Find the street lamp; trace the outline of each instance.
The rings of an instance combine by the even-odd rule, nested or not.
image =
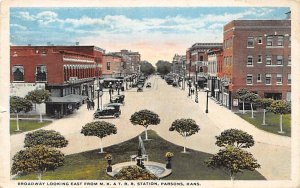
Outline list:
[[[196,94],[195,92],[195,102],[198,103],[198,87],[197,89],[198,82],[197,77],[198,79],[197,74],[197,70],[198,68],[196,64],[196,71],[195,69],[196,74],[195,85]]]
[[[204,88],[204,89],[207,94],[206,107],[205,113],[208,113],[208,93],[210,92],[209,88],[205,87],[207,88]]]
[[[110,100],[110,104],[112,101],[112,93],[113,91],[112,86],[112,82],[109,82],[109,90]]]
[[[102,102],[103,90],[103,86],[104,80],[100,80],[100,89],[99,87],[100,91],[99,93],[100,97],[101,105],[101,111],[102,109]],[[99,106],[99,99],[98,101],[98,106]],[[99,108],[99,107],[98,107],[98,108]]]

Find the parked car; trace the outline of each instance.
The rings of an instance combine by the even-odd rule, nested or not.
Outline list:
[[[123,105],[119,103],[110,103],[106,105],[100,110],[96,110],[96,112],[94,114],[94,118],[109,117],[113,117],[118,118],[120,115],[121,114],[120,105]]]
[[[112,99],[112,103],[124,103],[125,95],[115,95],[117,96],[113,96]]]
[[[151,88],[151,83],[149,81],[146,85],[146,88]]]

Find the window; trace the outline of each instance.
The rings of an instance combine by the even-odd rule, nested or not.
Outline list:
[[[107,62],[107,70],[110,70],[110,62]]]
[[[254,47],[254,38],[253,37],[249,37],[248,36],[247,47]]]
[[[261,78],[261,74],[257,74],[257,82],[261,82],[262,81]]]
[[[291,74],[288,74],[288,85],[291,85]]]
[[[276,84],[278,85],[282,85],[282,74],[276,74]]]
[[[277,65],[283,65],[283,56],[277,56]]]
[[[289,48],[291,45],[291,36],[289,36]]]
[[[24,69],[23,65],[15,65],[12,67],[13,81],[24,81]]]
[[[267,56],[266,59],[266,65],[272,65],[272,57],[271,56]]]
[[[258,39],[258,44],[262,44],[262,36],[259,36]]]
[[[273,36],[267,36],[267,46],[273,46]]]
[[[247,74],[247,78],[246,81],[247,85],[252,85],[253,83],[253,78],[252,74]]]
[[[271,85],[271,78],[272,78],[271,74],[266,74],[265,79],[265,84],[267,85]]]
[[[288,66],[291,66],[291,56],[288,56]]]
[[[262,55],[258,55],[258,58],[257,63],[262,63]]]
[[[247,66],[253,66],[253,57],[252,56],[248,56],[247,59]]]
[[[47,81],[47,73],[46,66],[44,65],[40,65],[36,66],[36,72],[35,77],[36,75],[36,81]]]
[[[277,46],[283,46],[284,42],[284,36],[278,36],[277,41]]]

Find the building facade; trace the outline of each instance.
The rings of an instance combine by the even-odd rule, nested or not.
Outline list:
[[[233,104],[237,105],[235,94],[239,88],[245,88],[256,93],[261,97],[266,97],[276,99],[285,99],[290,101],[291,89],[291,20],[234,20],[224,26],[223,36],[224,44],[224,49],[223,74],[221,78],[224,95],[227,95],[227,107],[232,108]]]
[[[208,74],[207,75],[208,67],[208,51],[212,49],[221,49],[222,47],[222,43],[196,43],[190,47],[186,52],[186,70],[188,78],[194,81],[197,81],[199,88],[202,89],[207,86]]]
[[[121,56],[116,54],[112,54],[111,53],[103,55],[103,60],[102,69],[102,77],[106,78],[109,77],[123,76],[124,72],[124,61],[123,61]]]
[[[100,66],[102,63],[102,55],[103,51],[99,48],[94,46],[11,46],[10,53],[11,53],[10,64],[11,72],[10,76],[11,84],[11,95],[15,95],[19,96],[26,95],[31,90],[42,88],[44,88],[50,92],[51,96],[45,107],[39,110],[49,115],[59,115],[60,117],[71,113],[78,108],[78,106],[82,104],[86,98],[93,98],[95,86],[97,80],[96,78],[100,76]]]

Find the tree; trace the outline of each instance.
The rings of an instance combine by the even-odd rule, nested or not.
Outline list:
[[[263,109],[264,113],[263,111],[263,121],[262,125],[266,125],[265,118],[266,120],[265,116],[266,118],[266,112],[267,110],[271,105],[274,100],[270,98],[259,98],[261,99],[257,99],[259,100],[257,101],[260,106],[263,107],[264,111]]]
[[[174,131],[174,130],[178,132],[179,134],[185,138],[185,143],[186,141],[186,137],[190,136],[198,132],[200,129],[199,127],[193,119],[178,119],[174,121],[169,129],[169,131]],[[184,146],[184,151],[182,152],[186,153],[186,143]]]
[[[48,90],[42,89],[38,89],[31,91],[24,97],[29,100],[36,105],[36,104],[40,104],[39,105],[45,102],[50,100],[50,94]],[[40,122],[43,122],[42,117],[41,111],[40,113]]]
[[[242,89],[238,89],[236,93],[236,97],[240,100],[238,101],[242,101],[243,105],[243,112],[241,113],[245,114],[245,100],[247,96],[247,94],[250,92],[245,88],[240,88]]]
[[[238,148],[249,148],[253,146],[254,144],[254,140],[252,136],[245,132],[241,130],[235,129],[230,129],[223,131],[220,136],[216,136],[217,142],[216,140],[216,145],[220,147],[235,146]]]
[[[147,170],[141,168],[137,166],[128,166],[123,168],[113,177],[118,180],[158,180],[158,179],[155,175],[151,173]]]
[[[38,145],[44,145],[50,147],[60,148],[65,147],[68,145],[68,142],[60,133],[53,130],[38,130],[33,132],[25,134],[25,141],[24,139],[25,146],[23,147],[32,147]]]
[[[256,104],[259,97],[258,95],[252,92],[248,92],[250,93],[245,94],[245,98],[244,100],[250,103],[251,107],[251,118],[254,118],[253,107],[253,105],[255,102]]]
[[[153,65],[147,61],[141,61],[140,66],[140,71],[146,75],[150,75],[154,73],[155,71],[155,69]]]
[[[167,61],[159,60],[156,64],[157,69],[157,73],[158,71],[159,73],[164,75],[170,73],[172,64],[171,63]]]
[[[132,115],[131,116],[130,120],[133,125],[143,125],[141,126],[145,127],[145,140],[148,140],[148,136],[147,131],[149,125],[158,125],[160,123],[160,119],[158,115],[155,113],[149,110],[141,110],[137,112],[136,112]]]
[[[64,154],[57,150],[43,145],[38,145],[36,146],[24,149],[15,154],[13,158],[13,162],[11,170],[12,174],[16,174],[20,172],[23,173],[37,172],[38,176],[38,180],[42,180],[42,175],[45,171],[54,170],[61,166],[63,166],[64,162]]]
[[[109,123],[104,121],[96,121],[88,123],[86,125],[82,127],[81,133],[85,135],[83,136],[96,136],[100,138],[101,140],[101,148],[100,153],[104,153],[102,144],[102,140],[103,138],[112,134],[117,134],[117,129],[114,124]]]
[[[32,105],[30,101],[24,98],[16,96],[11,96],[10,99],[10,112],[12,113],[16,113],[17,117],[17,121],[16,119],[17,125],[17,130],[15,131],[20,131],[19,124],[19,119],[18,114],[23,111],[24,113],[28,112],[32,109]]]
[[[244,170],[248,170],[253,171],[257,168],[260,168],[260,166],[257,162],[257,161],[253,156],[252,154],[248,152],[234,146],[229,145],[224,149],[219,150],[219,152],[211,157],[206,161],[205,162],[208,167],[215,168],[219,168],[224,170],[230,177],[233,181],[236,175],[236,174],[240,172],[241,174]]]
[[[269,108],[269,110],[276,114],[280,114],[280,129],[279,133],[285,133],[283,132],[282,123],[282,116],[283,114],[287,114],[291,112],[291,107],[290,103],[289,103],[284,100],[275,100],[277,101],[273,101]]]

